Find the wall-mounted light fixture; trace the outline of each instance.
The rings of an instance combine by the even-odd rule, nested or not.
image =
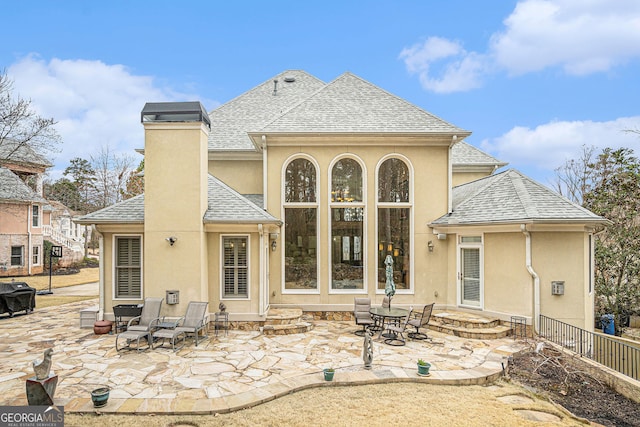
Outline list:
[[[433,252],[434,248],[434,244],[432,240],[429,240],[428,243],[428,248],[429,252]]]
[[[171,236],[165,239],[168,243],[169,241],[170,246],[173,246],[176,242],[178,239],[177,237]]]
[[[279,236],[279,234],[277,233],[270,233],[269,236],[269,238],[271,242],[270,244],[271,248],[272,251],[276,251],[277,245],[277,240]]]

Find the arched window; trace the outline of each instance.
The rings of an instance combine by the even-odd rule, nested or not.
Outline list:
[[[353,158],[342,158],[333,165],[331,173],[331,204],[330,208],[331,228],[331,290],[350,292],[364,289],[364,227],[363,177],[362,166]]]
[[[392,260],[393,278],[397,290],[409,290],[411,286],[411,219],[412,201],[410,191],[410,173],[409,168],[403,160],[398,158],[388,158],[381,163],[378,170],[377,183],[378,194],[377,203],[378,238],[378,282],[377,286],[378,290],[385,288],[386,282],[385,260],[389,254]]]
[[[317,171],[315,165],[309,160],[305,158],[297,158],[289,162],[285,170],[284,185],[284,216],[285,220],[284,231],[285,281],[285,290],[298,291],[314,291],[318,290],[317,277],[317,251],[318,209],[316,196],[317,192]]]

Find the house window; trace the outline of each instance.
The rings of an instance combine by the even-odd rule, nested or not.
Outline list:
[[[297,158],[288,163],[285,170],[284,183],[284,234],[285,278],[284,289],[295,291],[317,291],[318,287],[317,282],[317,231],[318,227],[317,202],[317,170],[315,166],[308,158]]]
[[[115,236],[115,298],[125,298],[138,299],[142,298],[142,269],[141,236]]]
[[[363,258],[364,244],[363,236],[364,228],[363,175],[361,166],[355,159],[344,158],[337,161],[332,168],[331,179],[331,206],[330,210],[331,226],[331,290],[364,290],[364,277]]]
[[[23,266],[24,247],[25,246],[12,246],[11,249],[11,266]]]
[[[35,227],[39,227],[40,222],[39,219],[39,206],[37,205],[33,205],[32,208],[32,226]]]
[[[224,292],[223,297],[228,298],[248,298],[248,241],[247,237],[223,237],[223,286]]]
[[[35,246],[33,247],[32,248],[32,264],[35,265],[40,265],[40,248],[39,246]]]
[[[460,282],[459,303],[465,306],[482,307],[483,302],[483,269],[482,236],[461,236],[459,248],[459,276]]]
[[[408,166],[404,161],[398,158],[390,158],[381,163],[378,172],[378,189],[377,210],[378,232],[378,253],[377,286],[378,290],[384,290],[386,283],[386,260],[389,255],[392,261],[393,280],[397,290],[411,290],[411,223],[412,209],[410,193],[410,175]]]

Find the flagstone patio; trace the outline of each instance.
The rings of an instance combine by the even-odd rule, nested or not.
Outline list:
[[[375,341],[372,370],[366,370],[362,359],[363,339],[353,334],[359,328],[353,322],[331,321],[314,321],[313,329],[304,333],[285,335],[264,335],[257,331],[230,330],[227,335],[212,333],[197,348],[190,339],[183,349],[175,353],[169,347],[141,352],[115,350],[115,335],[94,335],[92,330],[79,328],[79,311],[97,304],[96,299],[55,307],[39,309],[29,315],[22,315],[12,318],[0,317],[0,405],[27,405],[25,381],[33,376],[32,361],[41,357],[45,348],[54,347],[52,372],[60,376],[54,403],[65,406],[65,412],[94,412],[89,392],[101,386],[108,386],[111,390],[108,405],[98,410],[103,413],[131,413],[200,414],[232,411],[252,406],[309,387],[408,381],[442,384],[483,384],[494,380],[501,375],[505,358],[523,348],[525,344],[510,338],[487,340],[466,339],[431,331],[429,341],[408,341],[405,347],[393,347]],[[418,357],[432,363],[430,377],[418,377],[416,363]],[[321,370],[328,367],[336,368],[334,382],[325,382]]]

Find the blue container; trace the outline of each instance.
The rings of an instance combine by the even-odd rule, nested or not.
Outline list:
[[[605,334],[614,335],[615,335],[614,315],[610,314],[606,314],[601,316],[601,319],[602,329]]]

